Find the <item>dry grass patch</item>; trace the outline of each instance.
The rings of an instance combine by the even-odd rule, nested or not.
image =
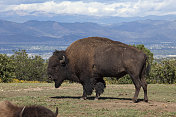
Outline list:
[[[162,85],[158,84],[154,85],[148,85],[148,90],[149,104],[142,101],[138,103],[132,103],[131,99],[134,93],[134,84],[122,85],[107,85],[104,94],[102,94],[100,100],[94,100],[95,93],[86,100],[80,100],[82,93],[82,86],[79,84],[64,84],[58,89],[54,88],[54,84],[50,83],[18,83],[20,84],[12,83],[8,84],[4,83],[0,83],[0,101],[7,100],[21,106],[26,105],[31,105],[35,104],[44,106],[54,111],[56,107],[59,107],[59,116],[62,117],[118,117],[116,116],[123,117],[131,116],[136,117],[157,117],[155,116],[164,117],[170,116],[172,117],[176,116],[176,85]],[[142,100],[143,98],[143,92],[142,88],[140,92],[139,99]]]

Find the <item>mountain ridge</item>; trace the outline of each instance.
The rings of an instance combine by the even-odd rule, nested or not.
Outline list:
[[[125,43],[143,43],[160,42],[168,41],[175,42],[176,40],[176,20],[172,21],[164,20],[152,20],[149,19],[145,20],[138,20],[130,22],[125,22],[108,25],[103,25],[95,23],[89,22],[79,23],[81,22],[69,23],[65,23],[53,21],[42,21],[32,20],[22,23],[18,23],[4,20],[0,20],[0,41],[1,43],[6,42],[6,43],[17,42],[15,43],[24,42],[45,43],[49,43],[49,42],[61,44],[70,44],[74,41],[78,39],[88,37],[95,36],[106,37],[114,40],[121,41]]]

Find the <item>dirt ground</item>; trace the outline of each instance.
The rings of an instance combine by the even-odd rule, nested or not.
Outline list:
[[[148,103],[141,101],[137,103],[133,103],[132,101],[126,100],[119,100],[115,101],[102,103],[97,103],[89,104],[91,107],[96,108],[112,108],[110,109],[117,108],[123,108],[134,109],[144,111],[155,110],[156,112],[156,110],[160,112],[176,112],[176,103],[166,103],[162,102],[150,101]]]

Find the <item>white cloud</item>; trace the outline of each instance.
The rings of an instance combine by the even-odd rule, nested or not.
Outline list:
[[[125,3],[124,1],[118,2],[95,2],[91,1],[87,2],[81,1],[64,1],[58,2],[52,1],[48,1],[41,3],[33,3],[14,5],[7,5],[6,8],[0,9],[0,12],[14,12],[18,14],[19,15],[37,15],[41,14],[50,15],[67,14],[76,15],[74,14],[82,15],[101,16],[116,16],[127,17],[140,16],[155,15],[159,15],[176,14],[176,0],[135,0],[129,1],[131,0],[125,0]]]

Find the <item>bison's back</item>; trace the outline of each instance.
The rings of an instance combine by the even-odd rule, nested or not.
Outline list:
[[[76,41],[74,42],[66,49],[67,53],[69,53],[69,54],[73,52],[74,51],[78,52],[78,49],[80,52],[80,49],[85,48],[92,49],[96,49],[100,47],[114,46],[123,47],[121,48],[125,47],[129,47],[129,46],[123,43],[118,41],[114,41],[110,39],[101,37],[87,37],[89,38],[84,38]],[[90,51],[89,49],[88,51]]]
[[[114,42],[111,40],[106,38],[98,37],[90,37],[82,39],[81,39],[74,42],[66,49],[67,53],[73,53],[71,52],[75,51],[79,52],[76,50],[79,50],[83,48],[97,48],[97,47],[109,44],[111,44]]]
[[[95,50],[96,52],[100,52],[96,50],[100,50],[101,51],[106,49],[107,48],[115,48],[118,53],[121,54],[122,50],[128,48],[129,50],[135,52],[133,53],[140,52],[137,48],[133,47],[130,46],[125,44],[118,41],[114,41],[107,38],[99,37],[89,37],[87,38],[81,39],[74,42],[66,49],[66,53],[69,58],[76,58],[78,59],[79,57],[88,56],[95,54]]]
[[[96,64],[102,68],[108,68],[103,70],[105,74],[105,71],[113,72],[113,70],[123,71],[125,69],[118,69],[119,67],[121,68],[126,67],[125,65],[129,64],[129,62],[135,63],[141,60],[138,59],[144,59],[138,56],[144,56],[143,52],[142,52],[136,48],[117,41],[114,41],[106,38],[98,37],[88,37],[90,38],[86,38],[78,40],[71,44],[66,50],[66,54],[68,58],[70,63],[70,67],[75,71],[75,69],[80,71],[83,70],[85,71],[88,70],[92,69],[92,66]],[[135,65],[130,65],[133,66]],[[123,67],[122,65],[123,63]]]
[[[66,49],[66,52],[68,56],[71,56],[77,54],[75,55],[82,54],[80,55],[90,54],[94,52],[97,48],[104,48],[105,46],[109,46],[110,44],[110,46],[115,44],[119,44],[119,45],[123,46],[121,42],[111,40],[107,38],[99,37],[89,37],[87,38],[81,39],[74,42]]]

